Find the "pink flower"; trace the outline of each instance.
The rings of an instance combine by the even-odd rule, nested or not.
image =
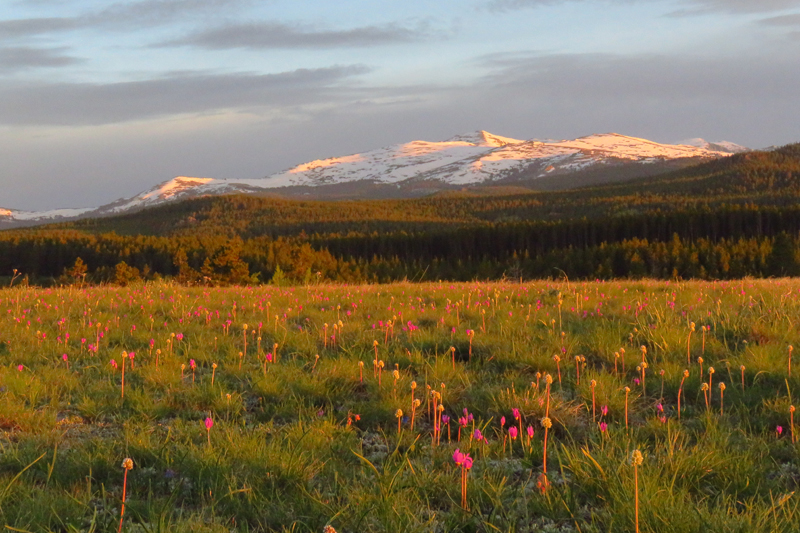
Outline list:
[[[516,439],[518,435],[518,431],[517,428],[512,426],[512,427],[509,428],[508,433],[509,431],[509,435],[512,439]]]
[[[196,363],[194,359],[190,359],[190,368],[195,369],[196,367]],[[209,420],[208,418],[207,420]]]
[[[776,433],[777,435],[781,435],[783,431],[783,427],[779,425],[776,428]]]
[[[461,453],[459,449],[456,449],[452,457],[454,461],[457,465],[462,466],[465,458],[466,454]]]
[[[601,412],[603,416],[605,416],[607,415],[609,410],[607,405],[603,405],[601,408]]]
[[[506,419],[503,415],[500,420],[501,426],[501,428],[505,426],[506,420]]]
[[[520,417],[520,412],[518,408],[514,408],[513,407],[512,412],[514,419],[518,420]]]
[[[17,368],[18,370],[18,371],[22,372],[24,368],[24,367],[21,363],[20,366],[19,364]]]
[[[607,431],[607,423],[603,422],[601,422],[599,426],[602,433]]]
[[[656,405],[657,411],[662,412],[664,411],[663,407],[664,406],[660,403]]]
[[[67,354],[63,354],[62,356],[62,360],[64,361],[68,361],[68,356]]]
[[[265,357],[266,357],[266,361],[271,363],[273,360],[273,355],[270,351],[270,353],[267,353]]]
[[[444,414],[443,414],[441,418],[442,423],[446,425],[449,423],[450,418],[448,415]]]
[[[532,426],[528,426],[527,429],[527,433],[529,438],[533,438],[534,434],[534,429]]]
[[[634,378],[634,382],[636,386],[640,385],[640,381],[639,378]]]
[[[111,367],[115,369],[118,367],[117,362],[113,359],[111,359],[110,362]]]
[[[463,466],[466,470],[470,470],[473,466],[473,459],[467,454],[465,454],[464,457]]]
[[[484,438],[480,430],[481,429],[475,429],[474,434],[474,436],[475,440],[479,442]]]
[[[214,423],[211,417],[207,417],[205,420],[205,427],[209,432]]]

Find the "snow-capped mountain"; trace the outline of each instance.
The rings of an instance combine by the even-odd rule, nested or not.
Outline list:
[[[224,179],[189,177],[177,177],[131,198],[121,199],[98,208],[65,209],[42,212],[28,212],[0,209],[0,225],[18,225],[61,221],[75,218],[118,214],[194,196],[268,192],[309,195],[313,190],[324,190],[329,197],[336,187],[351,191],[372,187],[420,193],[463,186],[514,183],[531,184],[542,178],[557,182],[560,177],[605,169],[611,172],[634,165],[642,169],[643,174],[656,165],[697,162],[728,156],[748,149],[729,142],[710,143],[701,139],[691,139],[679,144],[663,144],[613,133],[591,135],[572,140],[520,140],[478,131],[437,142],[414,141],[347,156],[311,161],[261,179]]]

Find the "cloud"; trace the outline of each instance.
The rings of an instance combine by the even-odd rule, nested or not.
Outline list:
[[[711,12],[752,13],[779,11],[800,6],[800,0],[675,0],[677,9],[670,14],[677,16],[692,15]],[[647,2],[651,0],[492,0],[488,3],[490,8],[502,10],[509,10],[562,4],[572,2],[614,3],[618,4]]]
[[[186,45],[209,49],[227,49],[238,48],[261,49],[305,49],[347,47],[365,47],[412,42],[426,39],[430,36],[424,28],[413,29],[394,24],[382,26],[366,26],[343,30],[314,30],[295,25],[272,22],[260,22],[245,24],[234,24],[207,30],[165,43],[161,46],[177,46]]]
[[[0,87],[0,125],[91,125],[108,124],[176,115],[210,113],[226,110],[266,106],[288,107],[337,101],[346,90],[340,82],[370,71],[366,66],[353,65],[313,69],[302,69],[274,74],[253,74],[175,73],[165,77],[140,81],[104,84],[75,83],[21,84]]]
[[[133,2],[119,2],[111,4],[101,10],[88,11],[69,17],[52,17],[0,20],[0,39],[24,38],[39,35],[56,33],[84,28],[100,28],[135,29],[165,25],[178,21],[183,21],[211,16],[230,15],[242,7],[253,4],[253,0],[145,0]],[[48,4],[45,2],[31,2],[35,4]]]
[[[14,71],[31,68],[48,67],[62,67],[71,65],[84,61],[81,59],[69,56],[63,54],[64,48],[53,48],[45,49],[22,47],[9,47],[5,48],[0,48],[0,72]]]
[[[787,15],[782,15],[768,18],[760,20],[759,23],[762,24],[774,26],[800,26],[800,14],[789,14]]]
[[[73,29],[79,27],[81,24],[78,19],[70,18],[37,18],[4,20],[0,20],[0,39],[18,38]]]

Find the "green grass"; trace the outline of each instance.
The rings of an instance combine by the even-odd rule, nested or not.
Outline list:
[[[131,532],[208,531],[321,531],[328,523],[339,531],[634,532],[634,483],[630,452],[641,449],[645,459],[639,470],[640,530],[652,532],[789,532],[797,530],[800,444],[792,444],[788,407],[797,401],[800,361],[788,377],[788,345],[799,345],[800,280],[729,282],[493,283],[347,286],[188,288],[168,284],[60,289],[13,288],[0,291],[0,522],[10,531],[114,531],[119,524],[124,457],[135,463],[128,476],[124,530]],[[451,458],[456,447],[476,460],[468,476],[468,510],[461,509],[460,471]],[[438,392],[450,421],[435,446],[429,403],[432,391]],[[542,487],[546,372],[552,376],[546,491]],[[709,410],[701,390],[699,357],[703,356],[704,383],[715,367]],[[399,435],[395,411],[411,416],[411,382],[417,382],[414,427],[404,418]],[[134,367],[126,362],[124,399],[121,394],[121,352],[135,352]],[[638,382],[642,346],[647,348],[646,390]],[[373,371],[374,342],[384,367],[379,383]],[[676,411],[678,390],[685,367],[681,419]],[[521,438],[508,442],[508,427],[523,427]],[[464,408],[473,416],[457,441]],[[686,363],[690,321],[697,325],[690,342],[691,366]],[[625,426],[625,387],[629,387],[629,428]],[[720,414],[719,383],[725,383],[724,414]],[[477,428],[489,439],[485,444],[471,438]],[[246,355],[243,338],[243,324],[249,325]],[[277,358],[263,364],[277,342]],[[208,416],[215,422],[208,434],[204,422]],[[740,365],[745,365],[745,386],[742,390]],[[592,379],[597,415],[592,416]]]

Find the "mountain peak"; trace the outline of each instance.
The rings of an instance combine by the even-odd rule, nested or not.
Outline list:
[[[497,147],[502,147],[508,145],[519,144],[527,142],[527,141],[510,138],[492,134],[484,130],[479,130],[469,133],[455,136],[444,142],[464,142],[478,146]]]
[[[709,142],[702,138],[692,138],[681,141],[676,144],[690,146],[707,150],[734,154],[749,151],[749,149],[740,145],[727,141]]]

